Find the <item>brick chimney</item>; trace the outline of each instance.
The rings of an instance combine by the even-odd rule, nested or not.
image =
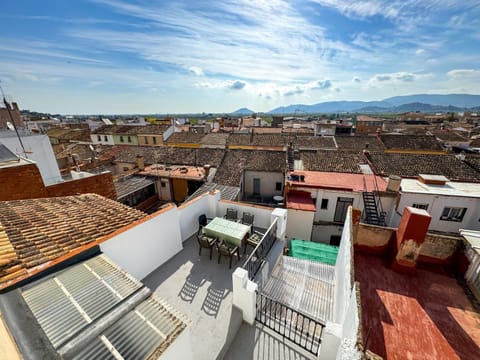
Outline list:
[[[421,246],[425,239],[431,219],[431,217],[426,210],[410,207],[405,207],[401,221],[396,233],[396,238],[394,258],[392,265],[392,268],[398,271],[410,273],[415,272],[417,261]]]
[[[144,162],[144,157],[140,155],[137,155],[136,159],[137,161],[137,165],[138,169],[142,171],[145,167]]]

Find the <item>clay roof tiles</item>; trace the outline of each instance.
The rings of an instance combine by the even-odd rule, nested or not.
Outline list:
[[[72,251],[112,233],[146,216],[146,214],[95,194],[83,194],[85,195],[0,202],[0,289],[3,283],[27,274],[28,270],[36,266],[41,265],[65,255]]]
[[[359,165],[367,163],[366,159],[362,152],[346,151],[338,151],[319,150],[315,151],[299,151],[299,159],[302,160],[304,169],[308,171],[338,172],[341,173],[355,173],[359,174],[362,173],[361,169]]]
[[[384,176],[395,175],[408,178],[412,178],[416,177],[420,174],[425,174],[442,175],[453,181],[475,182],[476,183],[480,182],[480,173],[475,170],[471,167],[452,155],[422,154],[406,154],[384,153],[370,153],[369,157],[377,174]]]
[[[243,170],[273,172],[283,172],[286,167],[286,156],[285,152],[281,151],[243,150],[227,150],[222,165],[218,169],[214,179],[214,182],[218,184],[232,186],[239,186],[241,177]]]
[[[391,150],[430,150],[439,151],[443,150],[443,149],[439,141],[434,136],[428,135],[381,135],[380,138],[384,145],[386,149]]]

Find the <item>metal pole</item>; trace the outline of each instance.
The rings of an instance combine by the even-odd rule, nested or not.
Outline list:
[[[16,125],[12,115],[11,112],[10,105],[6,100],[3,90],[4,89],[0,87],[3,97],[3,101],[6,107],[11,121],[14,128],[19,141],[23,151],[25,158],[29,159],[28,158],[25,148],[22,141]]]

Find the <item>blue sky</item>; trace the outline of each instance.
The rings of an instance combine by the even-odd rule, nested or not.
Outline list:
[[[334,100],[378,100],[392,96],[419,93],[480,93],[480,2],[476,0],[359,0],[355,1],[337,0],[288,1],[276,0],[211,0],[207,1],[87,0],[63,1],[7,0],[2,2],[0,37],[0,78],[2,87],[22,108],[55,113],[161,113],[230,112],[244,106],[256,111],[268,111],[278,106],[298,103],[309,104]]]

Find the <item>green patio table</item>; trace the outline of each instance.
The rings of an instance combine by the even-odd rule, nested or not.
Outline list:
[[[238,246],[240,248],[243,244],[246,235],[250,233],[251,226],[228,220],[220,217],[216,217],[209,223],[203,227],[203,233],[208,236],[217,237],[222,240],[232,245]]]

